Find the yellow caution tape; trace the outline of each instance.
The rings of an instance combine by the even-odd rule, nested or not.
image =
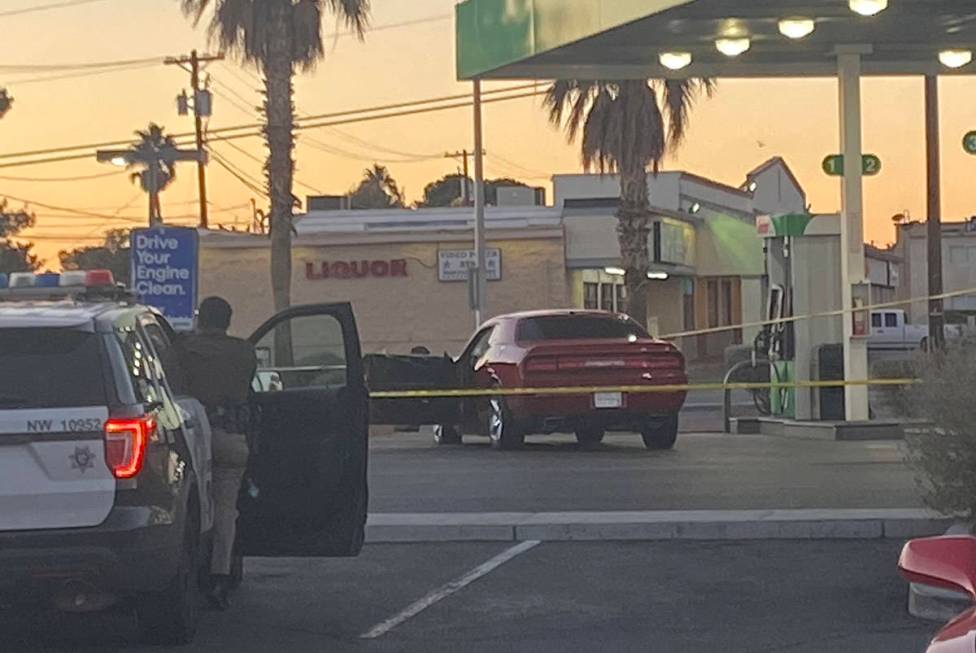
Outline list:
[[[832,388],[854,386],[909,386],[920,382],[913,379],[867,379],[865,380],[838,380],[750,383],[752,382],[655,385],[623,386],[583,386],[539,388],[446,389],[399,391],[376,391],[369,393],[372,399],[468,398],[498,396],[553,396],[576,395],[616,392],[627,394],[646,394],[688,392],[711,390],[775,390],[809,388]]]

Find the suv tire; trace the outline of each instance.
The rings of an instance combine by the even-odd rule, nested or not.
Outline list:
[[[676,413],[669,416],[662,421],[646,424],[641,431],[641,436],[646,448],[652,450],[668,450],[673,448],[676,442],[678,431],[678,416]]]
[[[200,558],[199,553],[199,526],[195,513],[187,521],[178,569],[166,590],[153,594],[145,595],[138,600],[136,609],[138,621],[144,639],[147,643],[163,645],[186,645],[192,642],[196,632],[200,612],[201,596],[199,581]]]

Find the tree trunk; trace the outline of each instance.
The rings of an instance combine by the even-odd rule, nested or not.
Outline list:
[[[269,153],[266,169],[270,199],[271,279],[275,310],[280,312],[291,305],[292,263],[292,219],[295,200],[292,192],[294,169],[293,153],[294,145],[294,122],[292,45],[289,27],[289,15],[291,2],[274,1],[271,12],[269,45],[263,65],[265,80],[265,109],[266,124],[264,129]]]
[[[650,223],[649,200],[646,170],[641,165],[631,169],[621,169],[620,174],[621,191],[620,206],[617,213],[618,221],[617,229],[621,255],[622,266],[625,271],[625,283],[627,294],[627,314],[642,325],[646,326],[648,305],[646,293],[647,275],[650,269],[650,256],[649,247]]]

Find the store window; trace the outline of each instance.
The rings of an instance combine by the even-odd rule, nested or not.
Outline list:
[[[583,284],[584,294],[584,301],[583,308],[590,310],[595,310],[600,307],[599,296],[600,284],[587,282]]]
[[[609,283],[603,283],[601,286],[601,309],[607,311],[615,311],[615,284]]]
[[[724,280],[721,282],[722,290],[722,316],[723,320],[721,326],[733,325],[733,299],[732,284],[731,280]]]
[[[718,282],[714,280],[708,280],[707,285],[708,315],[708,328],[714,328],[720,326],[719,321],[720,310]]]

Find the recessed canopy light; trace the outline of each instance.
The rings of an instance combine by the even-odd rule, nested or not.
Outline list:
[[[684,68],[691,64],[692,60],[692,54],[688,52],[664,52],[659,55],[659,60],[662,66],[672,70],[679,70]]]
[[[888,0],[849,0],[849,6],[851,10],[863,16],[873,16],[878,14],[888,8]]]
[[[952,49],[939,52],[939,59],[941,63],[947,67],[955,69],[965,66],[972,62],[973,58],[973,52],[969,50],[957,49]]]
[[[803,17],[791,17],[780,20],[778,25],[780,33],[789,38],[794,39],[801,39],[809,35],[814,32],[816,25],[814,19]]]
[[[749,38],[744,37],[742,38],[720,38],[715,41],[715,45],[717,50],[724,55],[730,57],[735,57],[749,50],[751,46],[751,42]]]

